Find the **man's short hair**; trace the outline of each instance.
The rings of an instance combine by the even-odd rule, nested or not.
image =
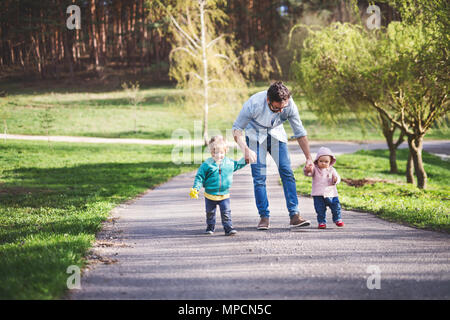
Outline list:
[[[268,90],[267,95],[269,99],[269,101],[273,102],[273,101],[277,102],[281,102],[287,100],[291,97],[291,93],[287,87],[280,81],[279,81],[272,83]]]

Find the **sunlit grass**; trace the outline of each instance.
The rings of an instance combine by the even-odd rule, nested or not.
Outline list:
[[[128,101],[126,93],[122,89],[100,92],[71,92],[68,87],[67,93],[63,89],[53,92],[48,88],[36,91],[16,90],[0,102],[5,105],[8,116],[7,123],[9,133],[19,134],[42,135],[46,134],[41,122],[42,114],[49,108],[54,120],[49,131],[49,135],[89,136],[93,137],[126,138],[171,139],[176,129],[186,129],[193,138],[196,122],[200,124],[203,118],[202,105],[185,107],[181,99],[183,91],[174,87],[157,87],[153,88],[141,88],[140,93],[144,100],[135,107]],[[384,139],[379,131],[373,128],[367,127],[365,133],[359,126],[359,122],[352,116],[334,125],[326,124],[312,112],[308,111],[307,107],[301,99],[293,96],[300,109],[300,116],[307,131],[310,140],[380,140]],[[219,131],[224,135],[230,130],[242,106],[237,106],[231,110],[227,107],[218,105],[209,110],[209,128],[211,133]],[[444,139],[450,136],[448,126],[444,125],[440,129],[435,128],[427,134],[426,138]],[[267,89],[267,85],[259,84],[249,89],[249,95],[256,92]],[[287,121],[284,126],[287,132],[288,136],[292,136],[292,129]],[[136,131],[134,125],[135,117],[137,120]]]
[[[41,142],[7,141],[0,144],[0,299],[49,299],[58,298],[66,289],[67,267],[71,265],[83,266],[85,253],[91,246],[97,232],[110,211],[117,205],[168,179],[181,173],[196,169],[197,165],[177,165],[172,162],[172,146],[70,144]]]

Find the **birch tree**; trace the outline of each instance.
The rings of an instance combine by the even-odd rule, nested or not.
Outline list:
[[[240,105],[246,95],[247,88],[243,72],[243,62],[252,52],[245,52],[240,55],[234,54],[237,44],[232,35],[218,32],[226,26],[227,16],[219,7],[224,2],[221,0],[191,0],[187,1],[180,1],[173,7],[167,7],[168,18],[170,22],[170,28],[174,39],[173,48],[169,56],[170,64],[169,75],[178,82],[178,87],[185,89],[185,103],[202,105],[202,125],[203,139],[206,145],[208,139],[208,114],[217,105],[228,107],[231,112]]]

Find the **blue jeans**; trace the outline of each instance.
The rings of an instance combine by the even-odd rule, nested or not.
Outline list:
[[[229,232],[232,228],[231,211],[230,202],[230,198],[218,201],[211,200],[205,197],[206,216],[207,230],[214,231],[216,222],[216,208],[218,204],[219,206],[221,215],[221,219],[225,232]]]
[[[258,211],[260,217],[269,217],[270,215],[269,206],[266,189],[266,156],[268,151],[277,165],[279,174],[281,178],[287,208],[291,217],[299,212],[298,205],[298,201],[296,187],[296,181],[291,166],[287,143],[279,141],[267,134],[267,139],[261,144],[256,141],[256,151],[254,146],[250,146],[248,137],[246,137],[247,144],[257,155],[257,162],[251,165],[254,188],[254,194]]]
[[[331,209],[333,222],[335,223],[341,220],[341,206],[338,197],[329,197],[317,196],[313,196],[314,203],[314,207],[317,215],[317,220],[319,224],[324,223],[326,224],[326,209],[327,205]]]

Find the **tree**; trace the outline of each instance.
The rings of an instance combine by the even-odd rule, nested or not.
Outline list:
[[[395,22],[388,25],[387,36],[386,53],[388,57],[386,65],[391,74],[384,79],[389,92],[390,108],[384,108],[376,105],[377,110],[382,113],[407,135],[410,156],[413,162],[418,188],[426,188],[427,175],[423,166],[422,158],[423,138],[434,123],[446,115],[450,109],[449,100],[449,75],[450,71],[448,58],[448,54],[436,36],[432,36],[433,31],[437,33],[436,25],[411,25]],[[407,170],[408,180],[411,180],[411,170]]]
[[[300,61],[294,64],[297,83],[305,93],[315,110],[330,116],[351,112],[360,116],[373,115],[373,111],[377,112],[392,155],[393,148],[399,141],[393,144],[391,132],[397,128],[407,137],[411,158],[416,174],[418,188],[425,188],[427,178],[422,161],[422,151],[423,137],[433,124],[445,115],[449,111],[448,96],[448,56],[445,50],[437,41],[438,37],[429,35],[438,30],[434,25],[410,25],[400,22],[391,22],[386,29],[371,33],[359,26],[339,23],[312,33],[306,42]],[[407,181],[412,182],[411,170],[407,170]]]
[[[143,101],[143,97],[140,93],[139,90],[140,86],[138,81],[134,83],[129,82],[128,85],[126,82],[122,83],[122,87],[124,90],[128,100],[131,105],[133,105],[134,109],[134,133],[137,133],[137,113],[138,109],[137,105]]]
[[[176,80],[179,87],[185,90],[187,103],[197,103],[201,101],[203,117],[202,121],[203,140],[206,145],[208,141],[208,115],[211,108],[220,103],[228,105],[232,108],[239,104],[246,95],[246,85],[242,70],[242,60],[251,53],[244,53],[240,56],[235,55],[236,43],[232,35],[217,32],[226,24],[227,15],[219,8],[220,0],[192,0],[190,1],[180,1],[173,7],[166,8],[171,24],[170,29],[173,35],[173,48],[169,56],[170,62],[169,75]]]
[[[400,114],[400,119],[393,122],[407,134],[410,154],[407,171],[407,179],[409,183],[413,181],[412,166],[416,172],[418,188],[426,188],[427,175],[423,167],[422,156],[423,138],[433,124],[447,115],[450,107],[448,98],[450,78],[450,68],[448,58],[450,47],[450,26],[448,22],[448,17],[450,13],[450,2],[443,0],[388,0],[388,2],[398,10],[402,17],[402,23],[391,24],[388,29],[389,43],[389,50],[392,54],[390,65],[396,76],[389,79],[398,89],[391,94],[395,113]],[[393,115],[387,111],[379,109],[388,117]]]
[[[48,143],[50,143],[50,130],[53,128],[55,119],[54,115],[52,113],[51,106],[45,106],[45,110],[41,113],[39,115],[39,119],[41,128],[45,131],[47,138]]]
[[[396,161],[396,149],[404,140],[404,135],[400,134],[395,142],[395,132],[397,128],[385,115],[375,109],[373,103],[383,106],[387,103],[382,82],[378,76],[384,72],[380,68],[380,59],[377,35],[366,31],[362,27],[351,24],[336,23],[315,31],[309,28],[310,36],[305,41],[300,60],[293,63],[292,68],[297,89],[303,93],[309,102],[309,107],[323,119],[329,122],[336,122],[351,115],[356,115],[363,127],[369,123],[381,129],[387,143],[390,153],[390,170],[393,174],[398,171]]]
[[[162,65],[160,61],[167,61],[170,49],[162,21],[166,15],[160,10],[154,10],[150,0],[134,0],[130,1],[120,0],[105,1],[95,0],[84,1],[64,0],[20,0],[3,0],[0,12],[0,72],[7,74],[37,75],[41,78],[59,78],[66,76],[74,77],[77,71],[94,70],[100,71],[109,65],[124,67],[139,60],[141,70],[149,66],[160,69]],[[66,25],[68,7],[73,4],[80,6],[81,20],[81,30],[69,30]],[[161,76],[167,78],[167,72]]]

